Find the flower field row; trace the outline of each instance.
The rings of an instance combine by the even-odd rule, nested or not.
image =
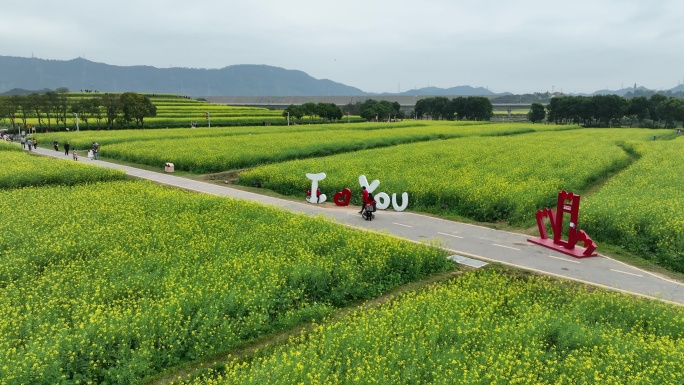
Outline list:
[[[283,132],[255,135],[241,135],[176,139],[159,139],[143,143],[138,142],[120,143],[102,147],[101,155],[130,162],[161,167],[167,162],[173,162],[177,170],[182,170],[198,173],[216,172],[237,169],[292,159],[318,157],[338,153],[355,151],[368,148],[393,146],[397,144],[474,135],[500,135],[531,132],[532,128],[525,126],[495,125],[439,125],[435,125],[377,129],[342,129],[317,131]]]
[[[158,140],[181,139],[208,137],[215,137],[241,135],[250,135],[302,132],[309,132],[333,130],[338,130],[341,126],[337,124],[322,124],[318,125],[294,125],[287,128],[280,126],[215,127],[209,128],[201,126],[195,129],[181,128],[150,130],[112,130],[69,132],[58,132],[38,134],[36,136],[41,143],[51,143],[54,139],[61,143],[68,141],[73,145],[82,147],[89,146],[96,141],[102,145],[117,143],[143,141],[149,141],[153,143]],[[384,124],[380,123],[345,125],[345,129],[367,130],[406,127],[420,127],[426,125],[422,123],[408,122]]]
[[[540,277],[515,278],[490,271],[465,273],[447,284],[434,286],[424,291],[403,296],[395,302],[373,309],[357,312],[338,321],[324,322],[313,331],[302,335],[268,353],[245,360],[237,360],[184,383],[193,385],[250,384],[523,384],[681,384],[684,356],[684,311],[677,307],[601,291],[589,292],[582,288]]]
[[[641,143],[636,146],[636,151],[642,155],[635,164],[609,181],[582,204],[580,224],[595,240],[606,240],[617,245],[621,245],[630,251],[676,271],[684,272],[684,178],[684,138],[678,138],[674,140]]]
[[[135,384],[145,376],[186,361],[234,349],[257,337],[293,324],[326,316],[334,306],[342,306],[354,300],[373,298],[395,286],[432,273],[454,268],[441,250],[380,235],[346,228],[323,218],[311,218],[248,202],[203,195],[161,187],[147,182],[117,181],[73,187],[61,186],[17,189],[22,205],[0,199],[0,382],[9,384],[86,383]]]
[[[2,140],[0,140],[0,151],[14,151],[18,152],[22,151],[21,147],[18,146],[9,142]]]
[[[496,221],[503,220],[530,225],[537,209],[554,205],[558,191],[565,190],[579,193],[593,182],[629,164],[631,157],[618,145],[625,140],[647,140],[654,132],[641,130],[582,129],[569,131],[533,133],[502,138],[492,137],[471,137],[409,144],[313,159],[298,160],[260,167],[240,174],[239,183],[249,185],[256,183],[286,195],[300,196],[310,185],[305,173],[326,172],[327,178],[319,184],[323,192],[330,196],[346,187],[359,190],[358,177],[363,174],[370,180],[377,179],[382,183],[377,191],[401,193],[408,192],[410,208],[440,214],[459,215],[482,221]],[[353,194],[352,202],[358,203],[359,194]]]
[[[22,152],[20,147],[15,144],[9,144],[0,146],[0,189],[57,184],[72,185],[89,182],[125,179],[125,172],[89,165],[81,162],[57,161],[52,159],[35,156]]]

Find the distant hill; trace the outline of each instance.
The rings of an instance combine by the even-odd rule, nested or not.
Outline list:
[[[634,93],[635,89],[634,87],[627,87],[629,88],[624,88],[616,90],[609,90],[605,89],[596,91],[588,95],[608,95],[612,94],[614,95],[625,96],[626,94],[631,92]],[[645,92],[652,91],[642,86],[638,86],[640,87],[636,87],[636,91],[639,92]]]
[[[223,96],[258,97],[357,96],[412,96],[419,97],[444,96],[448,97],[467,96],[483,96],[500,98],[523,104],[527,100],[539,101],[539,95],[514,95],[508,92],[494,93],[485,88],[465,85],[448,88],[428,87],[397,93],[371,93],[327,79],[316,79],[303,72],[265,65],[233,65],[218,69],[182,68],[158,68],[150,66],[117,66],[94,62],[80,58],[65,61],[5,56],[0,56],[0,95],[25,94],[66,87],[71,91],[89,90],[103,92],[127,92],[180,94],[194,97]],[[614,94],[622,96],[637,95],[649,95],[657,92],[684,93],[684,84],[667,91],[656,91],[640,87],[635,90],[631,87],[618,90],[600,90],[590,94],[578,94],[586,96],[602,94]]]
[[[400,93],[396,93],[393,95],[418,95],[441,96],[489,96],[497,94],[481,87],[477,87],[465,86],[460,86],[448,88],[427,87],[418,89],[414,89]]]
[[[80,58],[67,61],[0,56],[0,94],[14,89],[34,90],[53,89],[65,87],[72,91],[87,90],[96,90],[100,92],[118,92],[165,93],[195,96],[221,95],[226,96],[255,96],[262,95],[285,96],[298,96],[317,95],[321,96],[368,95],[362,90],[325,79],[315,79],[304,72],[263,65],[235,65],[217,69],[171,68],[159,68],[148,66],[117,66],[93,62]]]

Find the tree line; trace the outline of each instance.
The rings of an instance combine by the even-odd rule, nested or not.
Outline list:
[[[417,119],[454,120],[490,120],[493,115],[493,107],[489,99],[485,97],[458,97],[450,100],[446,97],[431,97],[418,100],[411,116]],[[372,121],[386,121],[406,118],[406,112],[402,110],[399,102],[379,101],[368,99],[363,102],[349,103],[343,109],[354,115],[358,115],[367,120]]]
[[[418,120],[426,117],[437,120],[463,120],[486,121],[490,120],[493,115],[493,107],[489,98],[472,96],[470,97],[457,97],[450,100],[446,97],[434,97],[422,99],[417,101],[415,107],[415,115]]]
[[[291,104],[291,105],[284,109],[282,116],[296,119],[301,121],[304,116],[308,116],[310,120],[312,120],[317,117],[327,121],[334,121],[342,119],[343,114],[340,108],[333,103],[318,103],[308,102],[299,106]]]
[[[54,91],[24,95],[0,96],[0,118],[4,121],[8,120],[13,128],[22,125],[26,128],[28,118],[35,118],[38,122],[36,129],[43,132],[62,129],[67,130],[67,122],[84,122],[88,130],[91,122],[99,128],[103,126],[110,129],[116,128],[116,124],[123,125],[129,125],[135,121],[136,127],[144,127],[144,118],[156,116],[156,107],[147,96],[133,92],[127,92],[120,94],[111,94],[107,93],[78,98],[68,96],[69,91],[65,88],[59,88]]]
[[[655,94],[649,97],[640,96],[629,99],[616,95],[572,96],[553,97],[548,105],[544,106],[540,103],[533,103],[527,118],[533,122],[541,122],[545,118],[550,122],[558,124],[577,124],[589,127],[612,127],[625,125],[652,128],[675,128],[678,122],[684,122],[684,100],[659,94]]]

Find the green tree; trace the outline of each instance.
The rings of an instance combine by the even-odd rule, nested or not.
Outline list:
[[[15,129],[15,118],[16,106],[12,102],[10,97],[6,96],[0,96],[0,119],[5,120],[9,120],[12,128]]]
[[[32,112],[27,99],[26,95],[11,95],[11,100],[16,109],[16,114],[22,122],[23,127],[26,127],[26,122],[29,115]]]
[[[489,98],[483,97],[468,97],[466,102],[467,108],[467,113],[468,119],[478,121],[489,121],[493,115],[493,107],[491,102]]]
[[[69,100],[67,95],[69,91],[66,87],[61,87],[56,89],[56,96],[54,110],[55,115],[57,123],[62,122],[65,129],[66,129],[67,119],[67,115],[70,109]]]
[[[311,121],[316,115],[317,117],[317,107],[315,103],[311,102],[307,102],[307,103],[302,104],[301,108],[303,113],[305,116],[309,116],[309,120]]]
[[[667,97],[661,94],[655,94],[650,97],[649,102],[649,107],[650,117],[654,122],[658,122],[664,120],[658,113],[660,104],[665,102],[667,99]]]
[[[47,91],[43,98],[44,104],[43,103],[45,113],[47,118],[48,124],[47,131],[51,130],[51,123],[52,119],[56,114],[58,102],[57,100],[57,96],[56,92],[52,91]]]
[[[629,102],[624,98],[617,95],[596,95],[592,97],[592,101],[595,107],[594,116],[598,121],[600,126],[610,127],[616,121],[623,117],[627,113],[629,106]]]
[[[293,119],[297,118],[296,119],[301,121],[304,115],[304,112],[302,108],[293,104],[292,104],[286,108],[283,113],[283,117],[287,117],[289,111],[290,118]]]
[[[528,119],[529,120],[533,123],[540,122],[545,118],[546,114],[545,108],[541,103],[535,102],[531,104],[531,108],[527,115]]]
[[[332,103],[319,103],[317,106],[318,115],[323,118],[331,121],[338,120],[342,118],[342,112],[340,108],[336,104]]]
[[[137,127],[144,128],[144,118],[149,117],[156,116],[156,107],[147,96],[132,92],[127,92],[120,95],[119,99],[121,111],[123,112],[123,120],[127,122],[135,121]]]
[[[672,97],[658,104],[657,111],[658,115],[661,119],[665,121],[665,128],[676,128],[676,121],[684,121],[684,100],[677,98]]]
[[[102,96],[100,100],[102,106],[104,110],[104,115],[106,119],[106,125],[108,129],[113,128],[114,123],[119,117],[122,111],[122,109],[119,97],[115,95],[107,93]]]
[[[95,119],[99,130],[103,117],[102,102],[102,98],[98,96],[99,97],[95,97],[88,99],[87,105],[85,106],[86,116]],[[86,124],[88,128],[88,122],[86,119]]]

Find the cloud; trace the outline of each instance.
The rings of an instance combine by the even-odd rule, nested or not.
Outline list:
[[[459,85],[486,86],[496,92],[509,91],[519,93],[560,89],[587,92],[606,87],[615,88],[636,82],[652,88],[671,88],[683,75],[679,65],[684,57],[677,48],[684,35],[678,16],[684,14],[684,3],[671,0],[648,2],[636,0],[581,0],[572,2],[553,0],[489,1],[485,2],[434,0],[419,2],[378,0],[320,1],[309,0],[244,2],[209,0],[197,1],[159,0],[104,2],[77,0],[53,1],[36,0],[4,3],[0,37],[1,55],[34,56],[49,59],[71,59],[77,57],[118,65],[149,65],[160,67],[220,68],[236,64],[265,64],[304,71],[317,78],[325,78],[369,91],[384,92],[427,86],[450,87]]]

